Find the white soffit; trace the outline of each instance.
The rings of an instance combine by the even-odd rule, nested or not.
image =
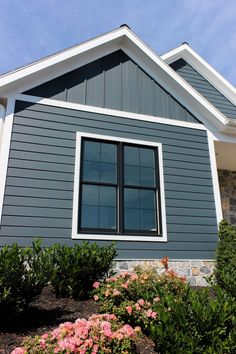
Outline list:
[[[219,169],[224,169],[229,170],[236,171],[236,144],[223,142],[215,142],[215,151],[216,155],[217,167]]]

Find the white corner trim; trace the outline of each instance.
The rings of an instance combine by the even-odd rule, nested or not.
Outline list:
[[[194,123],[155,116],[151,116],[142,114],[134,113],[112,109],[92,106],[82,104],[63,101],[52,99],[44,98],[22,94],[15,95],[17,100],[29,102],[51,106],[55,107],[66,108],[76,110],[106,115],[132,119],[145,121],[167,125],[179,126],[181,127],[194,129],[201,130],[207,130],[203,124],[198,123]]]
[[[227,98],[234,104],[236,104],[236,88],[229,82],[218,72],[198,54],[187,44],[184,44],[176,48],[161,56],[164,61],[169,64],[181,58],[185,59],[195,69],[206,79],[218,90]]]
[[[5,108],[4,106],[0,104],[0,150],[1,152],[2,138],[3,130],[4,126],[5,112]]]
[[[142,241],[163,242],[167,242],[166,210],[165,203],[164,177],[163,166],[162,143],[155,143],[147,141],[143,141],[134,139],[119,138],[111,136],[77,132],[76,137],[75,169],[74,178],[73,206],[72,219],[72,239],[86,239],[105,240],[128,241]],[[161,200],[161,208],[162,236],[146,236],[128,235],[124,235],[110,234],[112,235],[86,234],[78,233],[78,226],[79,196],[80,174],[80,169],[81,163],[80,159],[81,155],[81,141],[83,137],[105,140],[132,143],[134,144],[158,147],[159,165],[160,184]]]
[[[13,122],[14,113],[15,101],[15,97],[12,97],[8,98],[5,118],[3,134],[2,133],[2,138],[0,154],[0,225],[1,223],[2,213],[4,197],[5,188],[7,173],[8,161],[10,149],[11,138]]]
[[[221,201],[220,191],[218,177],[217,165],[216,160],[214,142],[214,138],[211,132],[207,132],[208,139],[209,151],[211,167],[213,185],[214,197],[215,200],[216,214],[218,224],[220,223],[223,218],[222,208]]]

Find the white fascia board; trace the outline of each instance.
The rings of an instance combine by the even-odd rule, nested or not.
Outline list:
[[[236,88],[230,83],[219,73],[199,55],[187,44],[184,44],[179,47],[174,49],[167,53],[161,56],[161,57],[166,63],[170,64],[179,59],[182,58],[192,66],[196,70],[207,80],[220,92],[235,105],[236,103]]]
[[[100,47],[102,48],[102,56],[106,55],[106,47],[108,47],[110,43],[118,43],[121,39],[126,33],[127,29],[123,27],[108,33],[85,42],[71,48],[45,58],[41,60],[26,66],[22,68],[11,72],[4,75],[0,77],[0,89],[8,90],[9,91],[13,89],[12,83],[16,87],[18,82],[19,81],[27,77],[28,81],[32,77],[36,76],[38,72],[42,72],[44,70],[50,69],[58,64],[63,63],[67,61],[73,61],[84,53],[95,50]],[[81,62],[77,63],[77,67],[81,66]],[[86,58],[86,63],[88,62],[88,58]],[[56,74],[58,75],[58,71]]]
[[[160,57],[154,52],[133,33],[131,31],[127,31],[126,37],[129,41],[125,40],[121,43],[124,43],[122,49],[128,54],[135,59],[136,62],[140,65],[155,79],[162,80],[162,85],[188,109],[199,118],[199,116],[209,119],[213,125],[216,125],[219,130],[224,130],[224,126],[229,120],[209,102],[202,96],[189,84],[182,78]]]

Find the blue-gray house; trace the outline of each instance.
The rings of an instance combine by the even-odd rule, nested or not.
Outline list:
[[[217,225],[222,218],[222,212],[232,223],[236,223],[236,89],[228,82],[186,44],[182,45],[161,57],[156,54],[125,25],[111,32],[1,76],[0,83],[0,246],[17,241],[21,245],[29,245],[35,236],[41,237],[45,245],[61,242],[70,245],[86,240],[95,241],[102,245],[116,239],[120,267],[128,267],[142,260],[155,261],[167,255],[173,266],[199,283],[203,272],[210,273],[217,242]]]

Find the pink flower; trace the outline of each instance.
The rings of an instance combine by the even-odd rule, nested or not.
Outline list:
[[[26,350],[24,348],[18,347],[14,349],[11,353],[12,354],[26,354]]]
[[[132,312],[132,307],[131,306],[127,306],[126,309],[129,314],[133,313]]]
[[[108,290],[105,291],[105,295],[107,298],[110,294],[110,291]]]
[[[93,287],[93,288],[97,289],[100,285],[100,282],[94,282]]]
[[[135,305],[136,310],[139,311],[141,310],[141,308],[139,304],[137,302]]]
[[[127,283],[123,283],[121,286],[126,289],[128,289],[128,283],[126,282]]]
[[[156,297],[152,300],[155,302],[160,302],[160,297]]]
[[[138,303],[140,306],[144,306],[145,302],[143,299],[140,299],[139,298]]]
[[[40,346],[43,350],[44,349],[46,348],[46,341],[43,339],[41,339]]]
[[[98,295],[94,295],[94,297],[93,297],[95,301],[98,301],[99,298]]]
[[[48,333],[44,333],[46,334],[43,334],[41,338],[45,340],[48,338],[49,334]]]
[[[121,294],[119,290],[115,289],[114,288],[113,295],[115,296],[119,296]]]
[[[152,319],[156,318],[157,314],[156,312],[152,311],[152,309],[150,309],[145,312],[147,317],[154,318]]]

